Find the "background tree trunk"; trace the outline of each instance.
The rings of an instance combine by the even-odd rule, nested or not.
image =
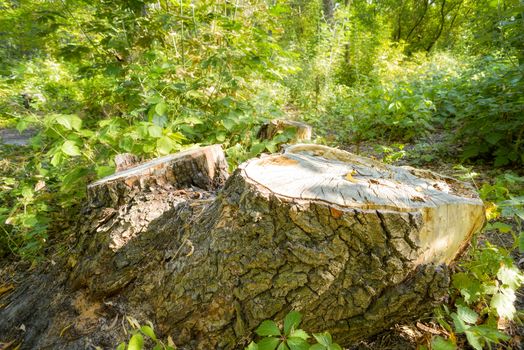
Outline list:
[[[144,187],[130,198],[131,191],[120,191],[120,196],[127,198],[102,202],[92,195],[86,214],[90,221],[82,226],[76,257],[70,260],[72,271],[64,288],[72,288],[85,300],[118,308],[117,319],[125,314],[153,321],[164,335],[170,334],[178,346],[189,349],[241,349],[250,339],[253,330],[265,319],[281,319],[292,309],[304,313],[304,328],[311,331],[330,331],[338,342],[345,344],[373,335],[409,318],[419,317],[445,298],[449,280],[449,266],[465,248],[471,236],[484,222],[482,203],[471,189],[463,183],[426,171],[390,166],[329,147],[314,145],[294,145],[283,153],[250,160],[239,167],[217,195],[213,186],[203,189],[186,182],[162,191]],[[75,331],[79,316],[66,316],[62,313],[60,318],[51,315],[49,327],[40,330],[32,345],[55,338],[54,348],[73,348],[60,336],[64,321],[71,323]],[[205,152],[191,151],[212,166],[205,169],[223,169],[223,156],[213,147]],[[100,193],[131,176],[137,176],[138,171],[131,169],[127,175],[116,176],[91,185],[91,193]],[[19,319],[9,307],[1,311],[0,332],[9,324],[34,322],[38,317]],[[90,334],[74,340],[102,344],[102,336],[118,331],[101,331],[100,323]],[[204,184],[221,183],[225,176],[222,171],[215,171]],[[183,160],[194,159],[192,152],[182,155]]]

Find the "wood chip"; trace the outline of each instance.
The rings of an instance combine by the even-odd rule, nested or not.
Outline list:
[[[442,330],[435,329],[425,325],[420,322],[417,322],[416,324],[417,328],[418,328],[426,332],[436,335],[446,334],[447,335],[448,333]]]

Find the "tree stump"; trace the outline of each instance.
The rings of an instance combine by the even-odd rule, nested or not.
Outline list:
[[[240,346],[258,324],[265,319],[282,317],[293,308],[304,313],[304,327],[313,331],[329,330],[339,342],[345,344],[381,331],[399,321],[418,316],[445,296],[449,280],[446,266],[452,263],[484,221],[483,205],[471,189],[460,182],[425,171],[389,166],[339,150],[317,145],[296,145],[288,148],[285,153],[252,160],[240,166],[215,199],[198,202],[185,199],[177,208],[165,213],[135,240],[130,240],[113,256],[96,266],[104,271],[103,278],[96,274],[94,280],[86,284],[96,296],[108,296],[120,291],[148,314],[179,344],[199,349],[219,348],[230,349]]]
[[[287,129],[291,129],[295,131],[295,135],[293,139],[293,143],[308,141],[310,141],[312,136],[312,127],[309,125],[301,122],[288,120],[281,120],[277,119],[268,122],[262,125],[258,133],[258,138],[262,140],[270,140],[274,138],[279,132],[283,132]]]
[[[145,195],[143,184],[159,183],[143,165],[90,186],[90,200],[86,214],[91,224],[83,226],[69,282],[77,291],[85,291],[92,299],[117,304],[129,314],[143,320],[151,320],[165,336],[170,335],[181,349],[240,349],[249,342],[255,328],[265,319],[281,319],[292,309],[304,314],[303,328],[313,332],[328,330],[339,344],[346,345],[385,330],[395,324],[423,315],[445,299],[449,282],[449,267],[466,247],[472,235],[484,224],[483,204],[473,190],[464,183],[426,171],[388,165],[339,150],[319,145],[296,145],[288,147],[284,153],[253,159],[241,165],[217,194],[213,190],[213,174],[220,174],[218,184],[225,178],[223,171],[213,172],[209,169],[223,169],[223,156],[216,147],[203,152],[206,166],[208,178],[199,182],[203,187],[197,188],[192,180],[178,182],[161,170],[161,179],[170,179],[178,185],[163,185],[163,190]],[[63,339],[49,330],[39,334],[46,339]],[[142,190],[114,191],[128,183]],[[59,326],[48,326],[56,333]]]

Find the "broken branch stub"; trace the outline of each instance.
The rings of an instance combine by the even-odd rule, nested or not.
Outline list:
[[[152,160],[147,162],[118,172],[93,183],[88,186],[88,201],[92,207],[114,207],[126,202],[130,197],[139,192],[148,191],[153,188],[178,189],[193,186],[206,190],[216,189],[223,185],[228,176],[226,160],[220,145],[213,145],[205,147],[192,149]]]

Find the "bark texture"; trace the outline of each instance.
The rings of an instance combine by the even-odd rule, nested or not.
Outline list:
[[[304,329],[311,331],[330,331],[338,343],[347,344],[380,332],[397,323],[422,315],[444,299],[449,282],[449,266],[464,248],[473,233],[481,227],[484,221],[482,204],[473,191],[463,183],[425,171],[389,166],[328,147],[313,145],[296,145],[287,148],[285,153],[251,160],[240,166],[217,195],[213,190],[184,185],[169,190],[140,192],[131,199],[102,201],[113,206],[100,206],[99,196],[93,196],[86,213],[91,225],[82,225],[76,258],[69,262],[72,268],[67,286],[91,298],[119,305],[126,313],[153,321],[164,335],[171,335],[180,349],[241,349],[250,339],[253,330],[265,319],[281,319],[292,309],[304,313]],[[103,193],[108,182],[126,183],[114,178],[94,185]],[[52,338],[51,330],[60,328],[52,325],[38,333]]]

